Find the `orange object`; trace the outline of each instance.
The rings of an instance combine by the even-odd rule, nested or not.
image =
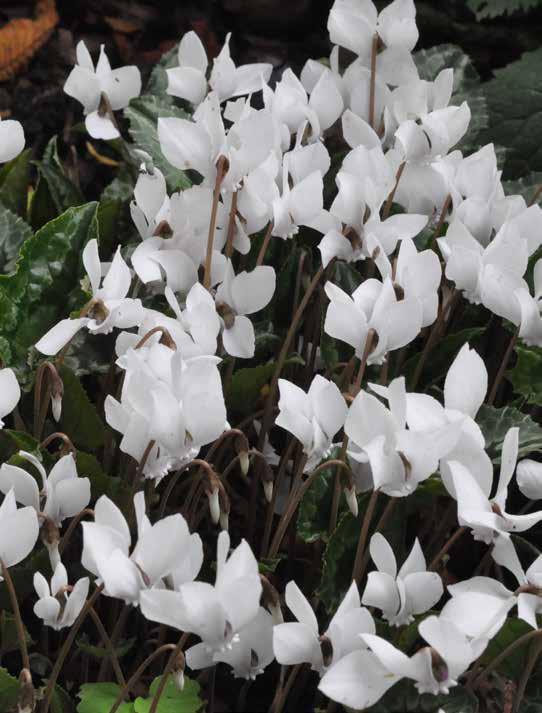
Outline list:
[[[6,81],[16,75],[18,71],[26,65],[41,46],[46,42],[59,20],[55,0],[38,0],[36,7],[36,14],[35,19],[14,19],[7,23],[0,31],[0,81]]]

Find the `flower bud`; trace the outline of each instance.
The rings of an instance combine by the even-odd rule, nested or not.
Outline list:
[[[58,526],[48,517],[44,516],[40,531],[41,539],[47,550],[48,550],[50,562],[53,572],[61,560],[59,551],[60,535]]]
[[[357,517],[359,512],[355,486],[348,486],[344,488],[344,494],[349,508],[353,516]]]
[[[206,492],[209,500],[209,505],[210,513],[213,524],[218,524],[220,517],[220,513],[219,494],[218,487]]]
[[[269,465],[266,461],[262,459],[262,463],[263,465],[262,469],[261,478],[265,496],[267,502],[271,502],[273,494],[274,479],[274,475],[273,471]]]
[[[20,684],[17,701],[17,713],[32,713],[35,711],[36,703],[36,696],[30,671],[27,668],[23,668],[20,673],[19,678],[19,684]]]
[[[248,440],[244,434],[239,434],[236,438],[234,443],[236,451],[239,457],[239,461],[242,472],[244,476],[247,476],[250,468],[249,445]]]
[[[178,690],[181,691],[184,689],[184,681],[185,659],[183,652],[179,652],[176,657],[175,661],[172,668],[172,674],[173,680]]]

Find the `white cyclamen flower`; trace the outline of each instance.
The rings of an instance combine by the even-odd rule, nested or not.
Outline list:
[[[0,558],[6,567],[16,565],[28,556],[34,547],[39,534],[39,524],[36,510],[32,507],[24,507],[18,510],[14,493],[11,489],[6,495],[0,507]],[[2,581],[1,572],[0,581]]]
[[[43,620],[44,624],[58,631],[64,628],[72,626],[85,604],[89,588],[89,577],[80,578],[73,587],[68,585],[68,579],[66,569],[60,561],[54,571],[50,585],[40,572],[35,572],[33,581],[34,587],[39,599],[34,606],[34,613]]]
[[[99,58],[96,67],[84,42],[80,41],[76,48],[77,62],[67,79],[63,90],[82,104],[86,116],[85,123],[88,132],[93,138],[109,140],[117,138],[121,135],[112,120],[111,112],[128,106],[130,100],[138,96],[141,91],[141,76],[138,68],[134,66],[127,66],[112,70],[103,45],[101,45]]]
[[[25,143],[25,137],[23,128],[20,122],[11,119],[3,120],[0,117],[0,164],[14,159],[24,149]]]
[[[118,507],[107,496],[101,496],[95,504],[95,522],[83,522],[83,566],[103,581],[105,595],[122,599],[128,604],[138,605],[143,590],[162,585],[162,580],[182,568],[185,558],[189,557],[193,546],[199,549],[199,536],[190,534],[185,519],[178,514],[167,517],[151,525],[144,513],[144,494],[139,492],[134,498],[134,507],[136,512],[138,528],[138,539],[130,553],[132,541],[128,524]]]
[[[307,458],[305,472],[314,469],[331,448],[334,436],[343,426],[348,411],[344,398],[335,383],[326,379],[316,374],[307,393],[294,384],[284,379],[279,379],[279,413],[276,419],[276,425],[281,427],[293,434],[303,444],[303,451]]]
[[[324,634],[320,637],[317,618],[311,606],[295,582],[291,581],[286,586],[286,603],[298,622],[277,624],[273,632],[273,648],[278,662],[284,665],[295,665],[303,663],[310,663],[312,669],[322,674],[351,652],[365,647],[360,635],[366,633],[374,634],[375,624],[369,611],[361,605],[357,585],[353,582],[337,610]]]
[[[379,571],[369,573],[366,587],[362,597],[362,603],[382,610],[383,616],[392,626],[401,626],[411,623],[416,615],[424,613],[433,607],[442,596],[443,588],[440,576],[436,573],[427,571],[426,561],[417,538],[411,551],[401,568],[397,572],[397,562],[391,546],[379,532],[372,536],[370,543],[370,554]]]
[[[216,656],[233,649],[239,643],[240,633],[258,614],[262,588],[257,562],[247,542],[243,540],[228,558],[230,539],[227,532],[223,531],[219,534],[217,545],[217,573],[214,585],[203,582],[193,582],[182,585],[178,591],[158,589],[141,593],[141,609],[146,618],[180,630],[193,633],[201,638],[202,642],[190,648],[186,653],[188,666],[192,658],[196,662],[209,655],[216,661]]]
[[[92,291],[92,299],[84,309],[86,316],[73,319],[69,318],[61,321],[46,333],[35,345],[39,352],[48,355],[56,355],[75,335],[79,330],[85,327],[93,334],[108,334],[115,328],[126,329],[138,325],[143,318],[144,312],[140,299],[127,298],[131,283],[131,273],[118,248],[105,276],[102,281],[102,268],[99,257],[97,241],[93,239],[87,243],[83,252],[83,263],[89,278]]]
[[[5,426],[3,419],[13,411],[19,402],[21,395],[21,390],[14,372],[9,368],[0,369],[0,429]]]
[[[53,467],[48,476],[42,464],[33,454],[23,451],[19,451],[18,455],[33,465],[40,475],[42,488],[40,489],[35,477],[22,468],[5,462],[0,468],[0,492],[7,493],[12,490],[17,501],[23,505],[33,507],[36,512],[49,518],[55,525],[59,526],[63,520],[75,516],[89,504],[91,495],[90,480],[85,477],[78,477],[74,456],[70,454],[61,457]]]

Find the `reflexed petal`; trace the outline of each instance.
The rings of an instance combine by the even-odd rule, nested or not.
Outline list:
[[[286,604],[299,622],[305,625],[308,629],[316,634],[318,633],[318,623],[313,610],[308,601],[295,582],[292,580],[286,586],[285,594]]]
[[[25,507],[18,510],[13,514],[6,517],[0,518],[0,557],[4,562],[7,567],[17,564],[27,557],[33,549],[38,537],[39,531],[39,525],[36,510],[31,507]]]
[[[444,400],[446,408],[457,410],[474,418],[485,398],[488,384],[487,370],[483,361],[476,351],[465,344],[461,349],[447,372],[444,388]]]
[[[269,266],[260,266],[249,272],[243,271],[234,278],[231,285],[231,293],[233,300],[233,305],[238,315],[245,315],[257,312],[266,307],[272,298],[275,290],[276,280],[275,270]]]
[[[255,335],[253,326],[251,320],[245,316],[237,316],[232,327],[224,329],[222,336],[224,348],[230,356],[245,358],[253,358],[255,349]]]
[[[86,116],[85,123],[86,128],[90,136],[96,139],[108,140],[112,140],[120,137],[120,132],[115,126],[110,118],[106,116],[100,116],[98,111],[93,111]]]
[[[40,599],[35,603],[33,611],[36,616],[44,620],[47,625],[50,622],[56,622],[60,612],[60,602],[55,598],[51,596],[47,596]]]
[[[89,478],[77,478],[70,480],[64,480],[57,485],[55,489],[55,497],[58,503],[60,519],[63,519],[75,516],[89,504],[91,495],[91,490]]]
[[[380,533],[376,533],[371,537],[370,544],[370,555],[378,570],[387,574],[394,578],[397,576],[397,565],[395,556],[391,547],[386,539]]]
[[[140,604],[141,610],[144,616],[151,621],[157,622],[181,631],[185,631],[190,624],[184,614],[182,603],[182,596],[180,592],[166,590],[164,589],[143,590],[140,595]]]
[[[0,491],[6,495],[12,489],[16,499],[20,504],[33,507],[36,511],[40,511],[39,494],[39,488],[36,480],[32,475],[22,468],[15,466],[5,462],[0,468]]]
[[[0,369],[0,419],[11,413],[20,400],[21,392],[17,379],[12,369],[8,368]]]
[[[207,91],[207,83],[205,75],[202,71],[193,67],[185,66],[166,69],[168,81],[167,93],[185,100],[195,105],[199,105],[205,98]]]
[[[404,581],[406,596],[406,607],[407,611],[413,614],[421,614],[431,609],[440,599],[443,593],[443,586],[441,578],[437,573],[431,572],[414,572],[405,576]]]
[[[0,122],[0,163],[9,161],[16,157],[24,149],[25,143],[25,137],[23,128],[20,122],[8,119]]]
[[[520,490],[525,497],[534,500],[542,499],[542,464],[533,460],[525,459],[518,463],[516,471],[516,479]]]
[[[79,330],[88,324],[89,318],[79,318],[77,319],[66,319],[62,320],[48,331],[36,344],[35,346],[38,351],[48,356],[54,356],[65,346],[69,343]]]
[[[98,108],[101,93],[100,84],[92,69],[76,65],[71,71],[64,85],[64,93],[80,102],[83,106],[85,113],[93,112]]]
[[[301,623],[287,623],[276,625],[273,630],[273,647],[276,659],[281,665],[296,665],[302,663],[320,664],[321,653],[317,635],[313,630]]]
[[[211,139],[205,130],[190,120],[169,118],[158,118],[158,135],[162,152],[167,160],[175,167],[182,170],[194,169],[204,176],[210,172],[211,166]]]
[[[398,589],[394,578],[388,574],[381,572],[370,572],[368,576],[366,587],[362,597],[362,603],[367,606],[374,606],[382,610],[385,615],[390,616],[394,616],[399,611],[400,605],[400,599]]]
[[[129,104],[130,100],[139,96],[141,92],[141,77],[139,69],[135,66],[125,66],[114,70],[109,74],[105,83],[104,88],[113,110],[117,110],[125,108]]]

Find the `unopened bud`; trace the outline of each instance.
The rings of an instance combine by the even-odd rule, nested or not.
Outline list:
[[[242,472],[244,476],[247,476],[250,468],[249,445],[248,440],[244,434],[239,434],[235,440],[235,448],[237,453],[239,457],[239,461]]]
[[[26,668],[23,668],[20,673],[19,678],[19,685],[20,683],[17,702],[17,713],[33,713],[36,705],[36,696],[30,671]]]
[[[175,685],[180,692],[184,689],[184,681],[185,659],[183,652],[179,652],[176,657],[175,661],[172,668],[172,675]]]
[[[263,481],[263,485],[264,493],[266,500],[269,504],[272,500],[273,494],[273,488],[274,484],[273,481]]]
[[[262,460],[263,467],[262,469],[261,478],[265,496],[267,502],[271,502],[273,494],[274,474],[272,469],[268,463],[263,458]]]
[[[45,516],[41,525],[40,534],[42,541],[48,551],[51,566],[54,571],[61,560],[59,550],[60,534],[58,526],[49,517]]]
[[[358,504],[355,487],[345,487],[344,492],[345,498],[351,513],[354,517],[358,516],[359,509],[358,508]]]
[[[218,524],[220,518],[220,514],[219,493],[218,488],[213,488],[211,491],[207,490],[207,494],[209,501],[209,505],[210,513],[213,524]]]
[[[221,511],[219,520],[221,529],[225,531],[229,531],[229,513],[223,512],[222,513]]]

